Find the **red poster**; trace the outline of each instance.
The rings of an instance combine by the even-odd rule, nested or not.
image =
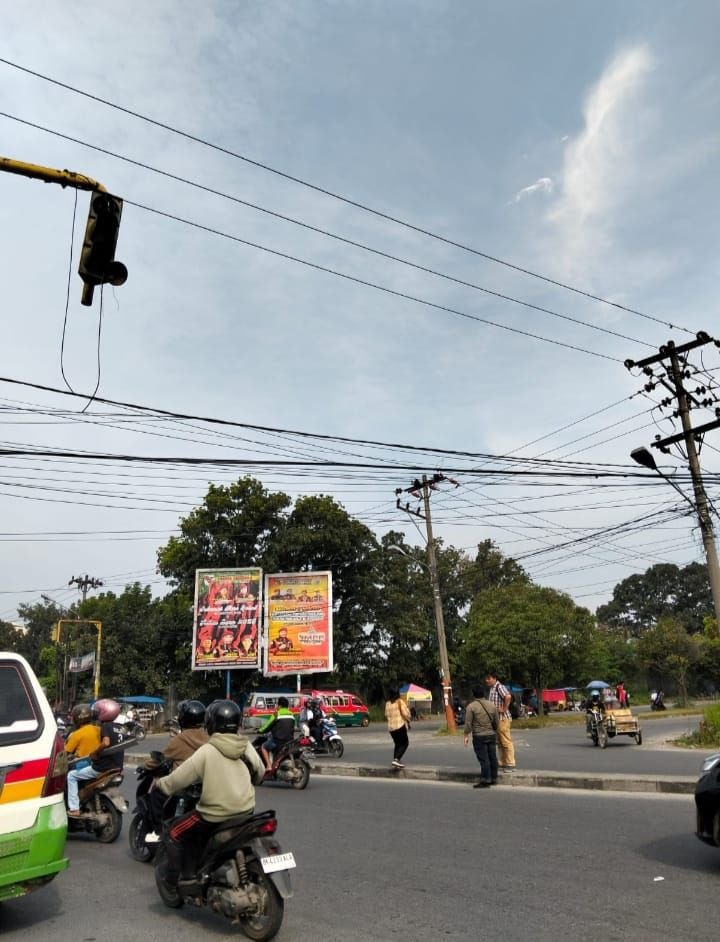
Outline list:
[[[196,569],[195,609],[193,641],[192,670],[226,669],[235,667],[248,668],[259,666],[262,570],[255,568],[234,568],[230,569]]]

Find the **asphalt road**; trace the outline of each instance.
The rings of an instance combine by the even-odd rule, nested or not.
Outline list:
[[[670,745],[669,741],[697,727],[698,717],[667,717],[645,720],[640,716],[643,744],[639,747],[631,737],[616,736],[605,750],[595,748],[585,734],[584,717],[578,714],[578,724],[569,726],[550,723],[545,728],[533,730],[515,730],[513,734],[518,769],[590,773],[607,772],[691,776],[698,776],[702,759],[710,750],[683,749]],[[403,761],[410,767],[441,767],[460,771],[477,770],[477,764],[471,745],[464,749],[462,736],[437,736],[440,721],[428,720],[414,723],[410,733],[410,747]],[[392,757],[392,742],[383,724],[372,724],[367,728],[349,728],[339,730],[345,745],[344,759],[331,762],[387,767]],[[147,755],[151,749],[162,749],[167,740],[165,735],[152,735],[131,750],[136,754]]]
[[[570,938],[656,942],[660,939],[708,942],[717,938],[714,910],[720,878],[720,852],[704,846],[693,836],[693,798],[515,788],[479,791],[465,785],[315,777],[304,793],[274,785],[258,789],[258,809],[276,808],[280,822],[278,837],[296,855],[295,897],[288,901],[280,942],[366,942],[510,939],[550,942]],[[199,936],[217,940],[243,937],[219,916],[187,907],[179,912],[167,910],[156,895],[151,867],[133,861],[128,854],[126,818],[120,841],[108,847],[82,837],[69,840],[71,869],[34,896],[0,906],[3,942],[106,942],[197,942]]]

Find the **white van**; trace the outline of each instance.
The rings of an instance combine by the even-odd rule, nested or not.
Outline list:
[[[0,901],[19,897],[47,883],[69,865],[64,854],[67,826],[64,792],[68,760],[50,705],[33,671],[25,659],[13,652],[0,652]]]

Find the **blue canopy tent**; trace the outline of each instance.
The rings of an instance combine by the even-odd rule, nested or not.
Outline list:
[[[594,680],[587,684],[586,687],[587,690],[598,689],[605,689],[609,688],[609,684],[601,680]]]
[[[123,697],[116,697],[115,699],[119,702],[148,705],[146,704],[157,705],[163,705],[165,701],[163,698],[151,696],[139,695],[141,696]]]

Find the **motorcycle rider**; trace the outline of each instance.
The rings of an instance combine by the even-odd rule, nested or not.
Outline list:
[[[289,701],[287,697],[281,695],[278,699],[278,705],[275,712],[259,730],[259,734],[267,734],[268,738],[261,744],[260,751],[268,772],[272,767],[271,754],[293,739],[295,732],[295,719],[289,708]]]
[[[206,710],[205,727],[210,739],[168,776],[158,779],[157,788],[168,797],[198,781],[203,785],[196,808],[174,820],[169,829],[166,843],[168,863],[166,879],[170,885],[177,885],[181,875],[186,884],[191,881],[196,854],[215,829],[227,819],[253,813],[255,804],[254,784],[260,784],[264,778],[265,768],[261,758],[244,735],[240,733],[241,711],[237,704],[229,700],[215,700]]]
[[[597,711],[604,716],[605,711],[605,707],[600,694],[599,690],[596,689],[591,691],[591,696],[587,702],[586,709],[586,728],[589,732],[591,728],[591,714]]]
[[[78,759],[84,759],[97,750],[100,744],[100,728],[92,722],[92,710],[88,703],[76,704],[72,711],[73,730],[69,735],[65,744],[65,752],[73,755]],[[86,761],[85,765],[90,764]]]
[[[322,726],[322,722],[325,716],[320,699],[318,698],[309,698],[306,702],[304,709],[304,717],[301,712],[301,720],[307,724],[309,729],[309,734],[315,741],[317,747],[321,747],[323,741]]]
[[[197,700],[184,700],[179,704],[177,718],[180,731],[177,735],[170,738],[160,757],[155,752],[143,763],[146,769],[151,770],[159,768],[164,761],[171,763],[174,770],[201,746],[208,742],[209,738],[204,726],[206,710],[204,704]],[[162,808],[167,797],[154,787],[148,796],[153,823],[157,824],[161,821]],[[150,837],[156,832],[151,832]]]
[[[91,780],[106,772],[123,768],[124,750],[106,752],[112,747],[118,746],[122,741],[122,735],[113,724],[121,709],[120,703],[111,699],[103,698],[95,702],[92,711],[93,717],[100,722],[100,744],[90,756],[92,763],[86,767],[69,771],[67,777],[67,789],[68,817],[80,817],[79,804],[79,782]]]

